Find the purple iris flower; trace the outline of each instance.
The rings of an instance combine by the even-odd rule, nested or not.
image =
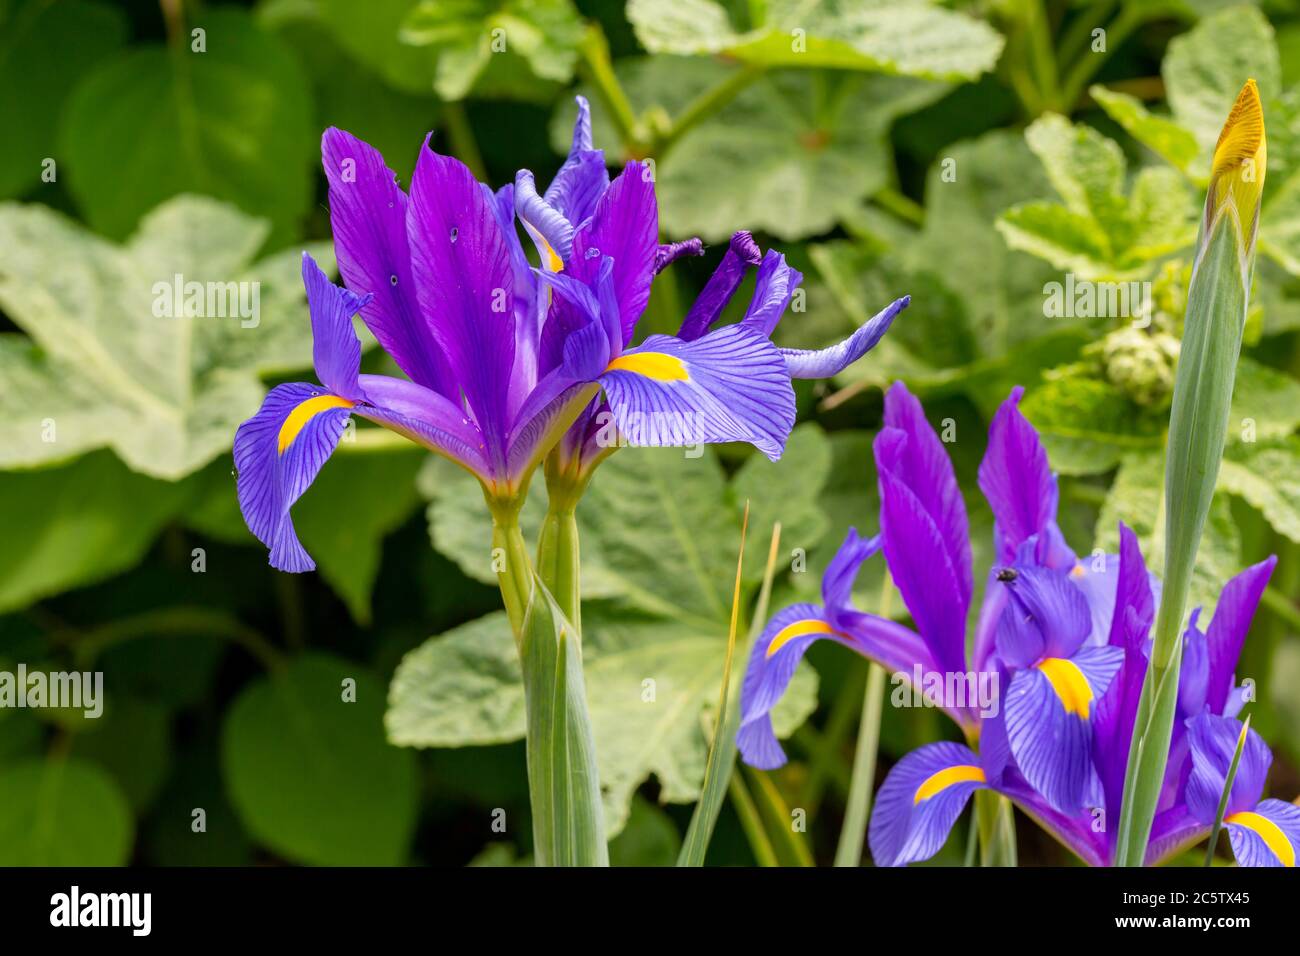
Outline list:
[[[619,321],[610,323],[610,352],[615,358],[601,382],[605,396],[592,400],[556,447],[559,470],[580,485],[597,463],[624,441],[633,445],[670,446],[744,440],[776,460],[793,423],[794,409],[788,379],[832,377],[872,349],[911,300],[906,296],[893,302],[843,342],[823,350],[776,349],[769,340],[802,277],[775,249],[764,254],[748,231],[734,233],[721,262],[684,319],[676,336],[655,335],[630,348],[638,321],[648,302],[651,278],[680,257],[703,254],[699,238],[668,244],[657,244],[657,211],[651,167],[632,161],[611,185],[601,150],[593,149],[587,100],[577,96],[578,110],[570,153],[544,194],[538,194],[532,172],[519,171],[515,184],[516,214],[537,246],[542,265],[540,278],[557,293],[557,298],[537,300],[549,313],[546,326],[558,332],[582,326],[600,316],[612,297]],[[753,298],[741,322],[709,334],[751,269],[757,269]],[[611,268],[612,295],[602,298],[602,269]]]
[[[1190,744],[1191,767],[1186,787],[1186,808],[1191,817],[1207,830],[1214,823],[1233,756],[1243,733],[1246,737],[1222,822],[1228,831],[1235,857],[1241,866],[1294,867],[1300,850],[1300,807],[1277,799],[1261,799],[1272,755],[1262,738],[1235,718],[1204,713],[1188,720],[1185,728]]]
[[[950,459],[916,399],[898,382],[886,393],[884,426],[874,442],[881,501],[881,535],[865,540],[852,529],[823,578],[823,605],[801,604],[777,613],[754,646],[743,686],[738,744],[745,761],[759,768],[779,767],[785,760],[769,716],[808,646],[824,637],[845,645],[904,677],[959,724],[971,747],[947,741],[922,747],[896,763],[877,795],[869,834],[873,855],[880,865],[898,865],[927,858],[939,850],[974,790],[988,788],[1006,795],[1089,864],[1112,862],[1128,748],[1147,659],[1158,585],[1147,571],[1132,530],[1120,525],[1121,554],[1078,562],[1056,526],[1058,488],[1037,433],[1017,408],[1023,389],[1016,388],[995,414],[978,480],[995,516],[995,555],[969,656],[965,637],[973,587],[966,512]],[[1232,692],[1233,673],[1244,637],[1275,560],[1271,558],[1227,582],[1208,633],[1200,634],[1193,616],[1186,638],[1179,723],[1240,705]],[[1162,859],[1206,835],[1209,827],[1188,809],[1191,733],[1180,727],[1148,859]],[[850,590],[858,569],[881,550],[916,629],[853,608]],[[986,685],[1000,689],[996,700],[977,700],[975,690]]]
[[[833,375],[873,346],[908,300],[897,302],[844,343],[820,352],[781,351],[768,337],[800,276],[775,252],[764,257],[753,302],[744,322],[707,332],[739,281],[710,282],[679,337],[653,336],[637,348],[628,347],[657,270],[681,255],[700,251],[698,241],[660,246],[653,179],[644,165],[634,162],[610,182],[600,151],[592,149],[587,105],[581,101],[573,149],[546,193],[538,197],[530,173],[494,193],[457,160],[431,151],[426,137],[407,195],[377,150],[344,131],[329,128],[321,139],[336,254],[345,289],[332,284],[307,256],[303,268],[313,335],[315,369],[321,384],[293,383],[272,388],[259,411],[239,428],[233,443],[241,508],[251,530],[270,550],[270,564],[285,571],[309,571],[315,566],[294,532],[290,511],[333,451],[354,414],[393,430],[463,466],[479,479],[489,501],[517,506],[537,465],[568,431],[582,432],[601,389],[618,430],[634,444],[671,445],[743,440],[778,458],[795,419],[792,376]],[[356,311],[406,378],[360,374],[360,348],[350,320]],[[542,251],[542,269],[532,269],[520,243],[516,215]],[[731,277],[736,264],[726,259],[719,272]],[[758,255],[748,239],[742,255]]]

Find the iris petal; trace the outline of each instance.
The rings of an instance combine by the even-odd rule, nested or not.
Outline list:
[[[1225,821],[1238,865],[1246,867],[1294,867],[1300,852],[1300,807],[1275,799],[1269,799],[1261,802],[1254,810],[1228,816]]]
[[[910,303],[910,296],[903,296],[872,317],[848,338],[834,345],[818,350],[782,349],[790,377],[798,379],[824,379],[833,377],[855,362],[877,345],[897,317]]]
[[[413,381],[446,394],[453,391],[451,372],[434,341],[417,301],[406,228],[408,199],[378,151],[349,133],[332,127],[322,135],[322,162],[329,186],[329,213],[340,274],[349,288],[358,294],[371,293],[374,297],[362,309],[362,317],[383,348]]]
[[[372,295],[359,296],[332,283],[308,253],[304,252],[302,259],[302,276],[306,292],[312,328],[314,366],[320,381],[333,393],[354,401],[362,398],[357,376],[360,364],[360,343],[352,324],[352,316],[366,307],[372,299]]]
[[[770,337],[783,315],[790,299],[803,277],[801,273],[787,265],[784,255],[770,248],[758,269],[752,301],[742,321]]]
[[[408,228],[414,276],[423,313],[450,365],[457,370],[459,383],[485,439],[487,456],[494,468],[504,467],[510,402],[509,391],[515,355],[515,317],[513,311],[513,279],[509,249],[497,221],[493,205],[467,167],[458,160],[432,152],[427,145],[420,152],[412,184]]]
[[[1021,774],[1054,807],[1065,814],[1080,810],[1093,795],[1094,773],[1092,758],[1092,715],[1096,701],[1105,691],[1122,664],[1123,650],[1115,647],[1095,647],[1082,650],[1072,658],[1048,658],[1013,675],[1005,699],[1006,736],[1011,753]]]
[[[998,409],[990,424],[988,448],[979,468],[979,485],[993,510],[999,562],[1008,564],[1015,560],[1017,550],[1024,541],[1042,532],[1055,520],[1058,500],[1057,484],[1049,466],[1046,452],[1036,431],[1018,408],[1024,388],[1016,387]]]
[[[940,742],[924,746],[906,755],[890,771],[877,794],[869,828],[869,843],[874,861],[879,866],[899,866],[928,859],[940,850],[973,792],[987,787],[979,758],[968,748],[952,742]]]
[[[293,426],[291,440],[281,446],[281,436],[294,413],[320,397],[337,398],[308,383],[289,383],[270,390],[259,412],[239,427],[234,440],[234,460],[237,473],[237,490],[241,511],[251,532],[270,549],[269,563],[282,571],[299,572],[312,570],[316,566],[296,536],[289,509],[307,489],[340,440],[351,414],[351,404],[329,406],[318,405]]]
[[[648,303],[658,249],[658,218],[653,179],[643,164],[631,162],[600,197],[589,222],[579,226],[572,239],[572,258],[566,271],[580,280],[594,283],[604,259],[613,258],[612,282],[621,331],[617,347],[621,348],[631,340],[634,329]]]
[[[1244,727],[1243,723],[1236,719],[1204,713],[1186,721],[1186,726],[1192,764],[1185,791],[1185,801],[1190,812],[1205,825],[1213,825],[1230,766]],[[1263,739],[1253,730],[1248,731],[1226,810],[1229,815],[1254,808],[1260,799],[1271,762],[1271,754]]]
[[[821,608],[811,604],[798,604],[784,609],[773,617],[754,644],[742,687],[740,726],[736,740],[742,757],[747,764],[762,769],[772,769],[785,763],[786,758],[772,727],[770,712],[785,691],[799,662],[810,645],[822,638],[842,639],[826,620]]]
[[[652,335],[639,347],[622,354],[626,364],[650,353],[657,359],[639,367],[613,367],[600,376],[617,429],[634,446],[679,446],[732,441],[747,441],[774,460],[779,459],[795,419],[795,397],[777,349],[765,336],[738,324],[720,329],[692,343],[664,335]],[[686,377],[654,375],[653,369],[684,369]]]

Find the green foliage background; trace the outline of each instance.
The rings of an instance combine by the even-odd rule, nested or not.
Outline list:
[[[587,683],[616,864],[671,863],[699,793],[722,670],[742,508],[752,503],[743,593],[751,608],[774,520],[784,527],[774,605],[816,597],[820,572],[848,526],[876,529],[871,438],[880,421],[880,387],[901,377],[956,434],[950,448],[967,497],[978,564],[987,564],[992,521],[974,483],[989,413],[1016,383],[1062,478],[1062,523],[1077,552],[1114,547],[1117,519],[1133,524],[1158,568],[1161,443],[1208,153],[1237,88],[1254,75],[1264,99],[1271,148],[1254,297],[1220,488],[1200,555],[1195,598],[1210,613],[1221,581],[1270,552],[1282,557],[1241,664],[1259,688],[1254,723],[1275,748],[1271,793],[1290,799],[1300,788],[1300,13],[1294,0],[1239,6],[1213,0],[1123,2],[695,0],[273,0],[252,4],[0,0],[0,529],[0,667],[103,670],[108,700],[101,720],[58,711],[0,709],[0,864],[512,864],[530,856],[519,667],[491,575],[487,521],[473,480],[380,431],[351,435],[294,512],[319,573],[296,577],[272,572],[236,509],[229,443],[269,387],[309,369],[311,350],[297,258],[304,247],[333,268],[318,134],[336,124],[377,145],[405,181],[425,132],[496,185],[528,166],[546,182],[567,145],[576,90],[592,99],[596,140],[612,163],[654,158],[665,240],[701,235],[709,255],[678,263],[658,280],[643,329],[672,332],[734,229],[749,228],[805,271],[806,299],[777,332],[783,344],[813,347],[837,339],[905,291],[914,302],[878,349],[834,383],[799,383],[800,425],[779,465],[739,448],[622,451],[602,467],[582,507]],[[830,862],[847,788],[866,662],[815,647],[778,714],[793,762],[773,775],[740,775],[774,831],[791,808],[805,810],[808,829],[777,847],[785,862]],[[173,277],[260,283],[260,321],[155,318],[152,285]],[[1150,282],[1156,305],[1146,323],[1049,315],[1046,287],[1076,279]],[[954,732],[935,712],[885,709],[880,774],[910,747]],[[727,805],[708,862],[753,862],[747,831]],[[1065,853],[1021,821],[1021,862],[1067,863]],[[880,562],[863,573],[860,605],[876,605]],[[536,489],[524,522],[535,530],[544,506]],[[960,833],[938,862],[960,861]]]

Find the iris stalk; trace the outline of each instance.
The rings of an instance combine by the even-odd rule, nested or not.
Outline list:
[[[872,795],[878,748],[884,689],[885,670],[877,663],[871,661],[864,696],[847,807],[835,858],[835,865],[841,867],[860,867]],[[892,586],[886,569],[884,576],[879,612],[882,617],[889,618],[892,593]]]
[[[1117,861],[1121,865],[1142,866],[1163,783],[1177,702],[1182,645],[1179,639],[1198,546],[1212,500],[1225,440],[1234,381],[1248,305],[1266,161],[1266,145],[1262,110],[1255,82],[1249,79],[1236,100],[1217,142],[1190,287],[1183,339],[1171,409],[1165,476],[1166,538],[1164,580],[1151,657],[1139,701],[1126,774]]]

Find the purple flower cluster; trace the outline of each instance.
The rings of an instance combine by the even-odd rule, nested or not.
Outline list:
[[[1078,561],[1056,525],[1058,490],[1039,436],[1017,407],[1022,389],[1015,389],[993,418],[978,481],[995,517],[995,552],[969,656],[965,634],[973,587],[967,515],[950,459],[916,399],[899,382],[886,394],[884,426],[873,443],[881,497],[880,535],[864,540],[852,529],[822,579],[823,605],[799,604],[777,613],[755,644],[743,685],[738,743],[746,763],[768,769],[785,762],[769,716],[808,646],[820,639],[834,640],[930,689],[951,686],[946,675],[987,676],[1000,693],[992,708],[939,696],[928,699],[955,719],[970,746],[944,741],[920,747],[895,764],[877,795],[869,832],[872,855],[880,866],[925,860],[939,851],[973,791],[986,788],[1005,795],[1091,866],[1113,863],[1130,740],[1147,665],[1159,583],[1147,570],[1134,533],[1121,524],[1119,554]],[[1207,630],[1194,612],[1183,637],[1178,712],[1167,770],[1146,858],[1154,865],[1202,840],[1214,826],[1232,758],[1244,732],[1243,751],[1223,821],[1241,865],[1294,866],[1300,843],[1300,806],[1262,798],[1271,756],[1262,739],[1236,719],[1245,701],[1233,678],[1244,639],[1277,559],[1270,557],[1226,582]],[[858,569],[880,550],[916,629],[853,608],[850,591]]]

